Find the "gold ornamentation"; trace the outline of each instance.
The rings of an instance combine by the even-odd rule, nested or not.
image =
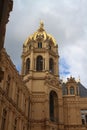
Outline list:
[[[55,77],[52,77],[48,76],[47,78],[46,76],[45,84],[48,84],[52,86],[57,87],[58,87],[59,89],[60,85],[58,81]]]
[[[56,45],[56,40],[53,38],[55,37],[53,37],[49,34],[47,34],[44,28],[44,24],[41,20],[40,25],[38,29],[33,35],[29,36],[25,42],[24,41],[24,45],[25,47],[32,42],[42,41],[46,41],[47,40],[49,42],[54,44],[55,47]]]

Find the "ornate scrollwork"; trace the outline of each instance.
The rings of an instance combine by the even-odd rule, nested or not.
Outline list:
[[[60,85],[58,80],[54,77],[46,76],[45,83],[46,84],[48,84],[52,86],[60,88]]]

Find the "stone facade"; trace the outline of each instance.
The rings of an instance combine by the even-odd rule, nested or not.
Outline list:
[[[7,24],[9,20],[8,21],[9,17],[9,14],[11,10],[12,12],[13,2],[12,0],[0,0],[0,62],[1,60],[1,50],[3,49],[4,45],[5,36],[6,28],[6,24]],[[1,67],[0,70],[0,82],[3,78],[4,73],[3,72]]]
[[[56,129],[63,130],[77,130],[86,129],[87,121],[87,93],[87,88],[86,90],[86,94],[85,98],[83,92],[83,97],[81,97],[80,92],[79,82],[77,82],[74,78],[70,77],[65,84],[60,81],[59,76],[59,65],[58,63],[59,59],[58,50],[58,46],[54,38],[49,34],[45,31],[43,22],[41,22],[40,25],[39,29],[32,35],[27,38],[23,45],[22,62],[22,73],[24,81],[29,90],[31,94],[31,112],[30,121],[31,129],[33,130],[40,129],[45,130],[43,129],[51,130],[53,129],[58,130]]]
[[[12,0],[0,0],[0,50],[3,48],[4,44],[5,35],[6,29],[6,24],[8,23],[9,19],[9,14],[11,10],[12,12],[13,2]]]
[[[30,95],[29,91],[22,80],[22,78],[18,73],[10,58],[7,54],[5,50],[6,49],[2,49],[1,56],[2,56],[2,60],[0,62],[0,68],[1,66],[4,73],[4,77],[2,81],[0,83],[0,130],[27,130],[29,127],[29,121],[30,105]]]
[[[0,62],[0,66],[3,70],[4,74],[3,80],[0,81],[0,130],[82,130],[86,130],[87,128],[87,89],[78,82],[72,77],[68,78],[66,83],[64,83],[60,80],[59,75],[59,61],[58,46],[54,38],[49,34],[45,31],[43,21],[42,23],[41,21],[40,26],[36,32],[32,35],[27,38],[23,45],[22,60],[22,64],[21,75],[18,73],[15,67],[10,58],[6,52],[4,48],[3,48],[1,52],[1,56],[2,58]]]

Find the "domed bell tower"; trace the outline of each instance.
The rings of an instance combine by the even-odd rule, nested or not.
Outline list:
[[[43,22],[40,22],[40,25],[37,31],[32,35],[27,38],[23,45],[22,62],[22,74],[25,82],[31,94],[31,105],[30,120],[30,124],[31,130],[46,130],[53,129],[57,130],[59,128],[63,129],[63,119],[62,96],[62,92],[61,87],[59,81],[59,66],[58,62],[59,58],[58,51],[58,45],[57,45],[55,40],[51,35],[46,33]]]

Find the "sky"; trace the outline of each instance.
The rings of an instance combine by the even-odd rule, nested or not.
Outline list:
[[[60,58],[59,62],[60,78],[64,80],[64,81],[69,77],[71,76],[76,78],[77,81],[80,78],[81,83],[86,87],[87,87],[87,36],[87,0],[14,0],[13,10],[10,14],[9,22],[7,25],[6,35],[5,42],[5,47],[13,62],[16,66],[17,70],[21,71],[21,61],[22,47],[25,40],[38,29],[41,19],[44,23],[44,27],[47,33],[51,34],[56,40],[56,41],[58,45],[58,49]]]

